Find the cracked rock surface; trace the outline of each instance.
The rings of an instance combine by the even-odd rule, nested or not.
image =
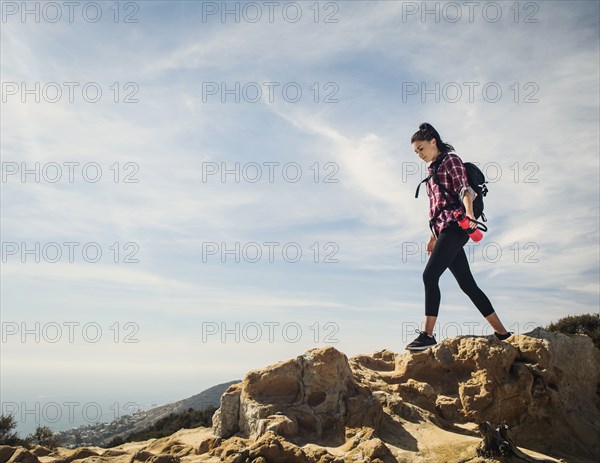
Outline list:
[[[221,408],[214,414],[212,428],[183,429],[168,437],[124,444],[111,449],[95,447],[75,449],[27,449],[0,446],[0,462],[19,463],[194,463],[199,462],[260,463],[395,463],[465,463],[541,461],[584,463],[600,461],[600,352],[586,335],[567,335],[537,329],[502,342],[492,337],[461,336],[443,340],[429,350],[418,353],[396,353],[387,349],[348,358],[334,347],[313,348],[294,358],[248,372],[242,382],[230,386],[221,398]],[[476,453],[482,438],[479,425],[487,421],[494,427],[505,422],[510,440],[519,447],[515,457],[484,458]]]
[[[241,384],[231,386],[223,397],[221,407],[213,417],[213,426],[218,437],[226,438],[238,432],[245,437],[256,439],[270,430],[289,439],[301,434],[304,438],[336,440],[342,443],[345,438],[345,428],[366,426],[376,428],[380,425],[383,414],[381,405],[368,388],[359,384],[355,379],[347,357],[332,346],[309,350],[294,359],[279,362],[264,369],[250,371]]]

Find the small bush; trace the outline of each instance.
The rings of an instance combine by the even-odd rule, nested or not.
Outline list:
[[[13,415],[0,415],[0,445],[21,446],[29,448],[29,442],[18,437],[18,433],[14,431],[17,425],[16,421]]]
[[[13,415],[0,415],[0,445],[14,445],[18,439],[17,434],[14,430],[16,427],[16,422]]]
[[[50,449],[54,449],[58,446],[58,442],[52,431],[49,427],[43,426],[38,426],[33,434],[26,437],[26,440],[32,445],[40,445],[46,447]]]
[[[544,329],[547,331],[556,331],[567,334],[585,334],[591,338],[595,346],[600,350],[600,314],[585,314],[581,315],[569,316],[560,319],[556,322],[550,324]]]
[[[198,427],[210,427],[212,424],[212,417],[217,408],[208,406],[206,409],[196,410],[189,408],[185,411],[180,413],[172,413],[161,419],[151,426],[139,432],[129,434],[124,437],[114,437],[105,447],[112,447],[120,445],[127,442],[147,440],[153,438],[159,438],[168,436],[183,428],[188,429]]]

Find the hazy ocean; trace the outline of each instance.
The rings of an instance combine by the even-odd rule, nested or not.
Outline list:
[[[3,393],[1,404],[1,415],[7,415],[12,414],[17,422],[17,432],[21,438],[35,431],[38,426],[47,426],[55,432],[63,431],[81,426],[94,425],[98,423],[107,423],[125,415],[129,415],[139,410],[147,410],[154,407],[179,400],[179,398],[162,402],[144,402],[128,399],[121,400],[99,399],[76,399],[57,396],[43,396],[23,398],[5,397]]]

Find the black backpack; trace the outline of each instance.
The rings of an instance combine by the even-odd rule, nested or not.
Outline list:
[[[470,162],[463,162],[466,169],[468,184],[478,194],[473,203],[473,211],[475,215],[475,219],[482,217],[483,222],[487,222],[487,218],[483,212],[484,207],[483,198],[487,194],[488,190],[486,183],[485,177],[481,170],[474,164]],[[458,196],[447,190],[439,181],[437,175],[437,170],[441,162],[434,162],[432,173],[419,183],[416,191],[415,198],[418,198],[419,191],[421,184],[426,182],[433,177],[434,182],[438,185],[443,194],[454,198],[449,203],[434,215],[430,221],[430,225],[434,222],[443,209],[455,209],[463,207],[458,198]],[[483,227],[479,228],[487,232],[487,227],[478,222]]]

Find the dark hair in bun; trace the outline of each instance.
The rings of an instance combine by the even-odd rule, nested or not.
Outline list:
[[[417,141],[429,141],[433,139],[436,139],[436,144],[441,153],[446,153],[455,151],[452,145],[443,142],[439,134],[431,124],[425,122],[425,123],[420,124],[418,131],[414,133],[411,139],[411,144]]]

